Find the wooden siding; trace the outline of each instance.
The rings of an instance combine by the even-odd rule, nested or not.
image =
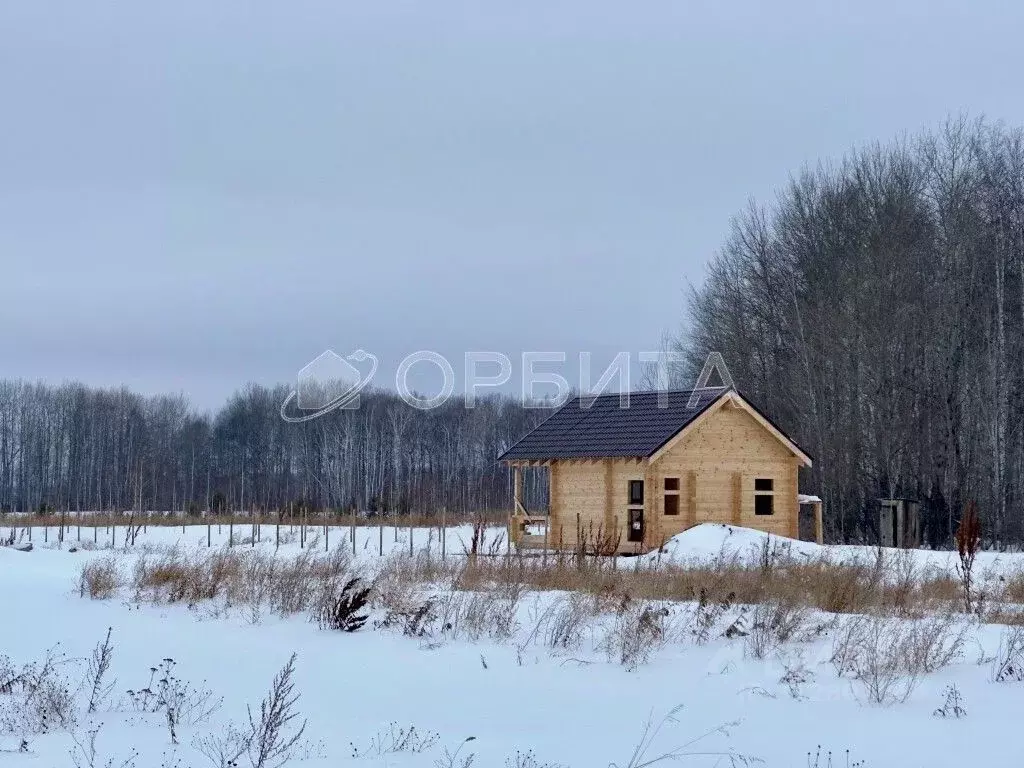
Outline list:
[[[636,544],[627,544],[628,481],[644,479],[644,465],[634,460],[606,459],[594,461],[555,461],[549,466],[554,488],[550,500],[550,539],[556,548],[561,538],[563,548],[570,549],[576,546],[579,534],[591,541],[599,535],[620,538],[620,549],[624,551],[637,551]],[[649,496],[645,487],[645,499]]]
[[[798,537],[797,477],[800,460],[748,412],[727,402],[652,462],[623,459],[551,462],[550,545],[570,549],[577,545],[579,534],[592,540],[599,532],[620,536],[620,551],[638,551],[638,545],[628,542],[628,488],[630,480],[644,480],[645,535],[644,550],[659,546],[663,541],[697,523],[712,522],[731,523],[792,537]],[[774,515],[760,516],[754,513],[754,479],[771,477],[774,487]],[[679,515],[664,515],[664,478],[679,478]]]
[[[731,523],[795,538],[798,534],[798,475],[799,459],[743,409],[726,404],[695,428],[654,463],[660,476],[680,477],[681,494],[692,501],[693,508],[689,515],[669,516],[660,515],[663,535],[667,538],[696,523],[705,522]],[[754,482],[755,478],[771,478],[774,486],[774,515],[760,516],[754,513]],[[658,510],[663,513],[663,501]]]

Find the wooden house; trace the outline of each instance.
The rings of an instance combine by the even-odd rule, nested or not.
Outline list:
[[[616,394],[570,400],[498,458],[514,469],[514,507],[510,518],[509,539],[519,547],[544,546],[555,549],[579,549],[606,554],[643,552],[655,549],[670,537],[700,522],[730,523],[797,539],[800,503],[807,500],[814,507],[816,538],[821,541],[821,501],[798,495],[798,469],[811,466],[811,459],[796,443],[731,387],[697,391],[630,393],[627,404]],[[547,514],[531,514],[522,501],[522,468],[544,466],[549,474],[549,500]]]

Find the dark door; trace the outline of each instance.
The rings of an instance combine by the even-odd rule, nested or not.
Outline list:
[[[643,509],[629,509],[628,513],[629,517],[628,542],[643,542],[644,538],[644,528]]]

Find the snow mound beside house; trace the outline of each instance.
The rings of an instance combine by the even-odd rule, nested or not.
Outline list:
[[[717,523],[704,523],[693,527],[667,540],[661,550],[655,550],[642,556],[646,561],[682,567],[701,567],[734,561],[749,564],[758,564],[766,546],[775,562],[809,562],[819,560],[834,563],[872,565],[879,555],[879,547],[867,545],[818,544],[784,537],[749,528]],[[887,566],[894,566],[907,558],[920,575],[957,577],[958,558],[955,551],[914,549],[906,550],[887,548],[882,550]],[[994,579],[1024,573],[1024,553],[1006,553],[983,551],[978,553],[975,566],[978,573]]]
[[[693,527],[667,540],[660,551],[654,550],[643,557],[650,559],[657,559],[666,564],[683,565],[706,563],[710,560],[748,559],[763,551],[766,544],[774,556],[801,559],[812,559],[822,554],[822,547],[816,544],[779,536],[748,528],[718,523],[704,523]]]

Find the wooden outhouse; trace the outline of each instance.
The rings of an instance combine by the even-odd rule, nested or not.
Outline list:
[[[878,499],[879,529],[879,542],[882,547],[913,548],[920,546],[919,502],[915,499],[900,498]]]
[[[659,547],[668,538],[700,522],[730,523],[797,539],[800,504],[808,497],[816,501],[816,536],[821,539],[821,508],[817,498],[798,495],[798,469],[811,464],[811,457],[732,387],[692,391],[631,393],[626,400],[618,394],[572,399],[498,458],[514,468],[514,499],[509,528],[509,539],[519,547],[544,546],[554,549],[577,549],[604,554],[645,552]],[[523,505],[521,473],[524,467],[546,466],[549,476],[549,502],[546,514],[533,514]]]

